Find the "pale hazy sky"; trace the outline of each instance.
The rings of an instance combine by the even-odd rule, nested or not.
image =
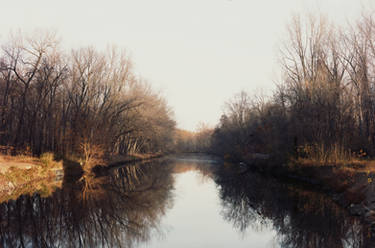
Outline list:
[[[98,0],[66,0],[62,1],[46,0],[1,0],[0,29],[0,42],[5,41],[10,31],[20,29],[27,32],[37,29],[55,29],[63,41],[63,46],[68,49],[91,45],[103,50],[107,45],[114,44],[127,50],[131,55],[137,72],[150,82],[154,88],[161,91],[174,111],[179,128],[194,130],[200,121],[213,125],[219,120],[223,104],[236,93],[243,90],[253,93],[262,89],[266,94],[270,93],[278,74],[277,58],[279,45],[284,36],[285,27],[294,13],[319,12],[327,15],[333,22],[344,23],[358,17],[363,9],[374,7],[375,1],[367,0],[255,0]]]

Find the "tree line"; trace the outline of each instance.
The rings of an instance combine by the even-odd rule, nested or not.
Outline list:
[[[359,19],[345,26],[332,25],[325,17],[306,17],[294,16],[287,27],[287,38],[281,47],[280,60],[282,75],[282,79],[271,97],[251,97],[245,92],[240,93],[227,103],[220,121],[211,138],[212,149],[222,155],[227,154],[236,160],[249,153],[265,153],[278,155],[282,158],[293,156],[314,158],[320,161],[336,161],[340,159],[349,159],[353,156],[375,156],[375,21],[372,15],[364,15]]]
[[[211,153],[211,136],[214,130],[205,123],[199,123],[195,131],[189,131],[180,129],[176,129],[174,140],[174,152],[179,153]]]
[[[62,49],[56,34],[49,32],[42,32],[32,35],[19,33],[10,35],[9,40],[3,44],[0,54],[0,144],[7,147],[11,147],[18,151],[28,150],[35,155],[48,151],[63,155],[86,152],[90,156],[96,153],[100,155],[107,154],[119,154],[157,152],[171,150],[175,125],[172,111],[162,96],[151,88],[152,87],[134,72],[131,60],[125,51],[112,46],[103,52],[90,47],[79,48],[67,52]]]

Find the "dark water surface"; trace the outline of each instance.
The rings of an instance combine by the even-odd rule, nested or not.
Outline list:
[[[350,216],[327,197],[319,193],[305,190],[300,187],[283,183],[271,178],[265,178],[258,174],[247,172],[236,166],[223,164],[207,156],[190,155],[163,159],[151,162],[127,166],[113,170],[109,174],[83,181],[71,182],[64,181],[62,189],[57,189],[47,197],[36,193],[31,196],[23,196],[0,205],[0,247],[158,247],[162,248],[189,247],[331,247],[369,247],[370,238],[359,220]]]

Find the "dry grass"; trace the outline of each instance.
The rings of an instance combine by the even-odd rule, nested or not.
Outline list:
[[[42,166],[47,168],[61,167],[63,162],[59,161],[55,161],[53,153],[44,153],[39,157],[40,158],[31,156],[23,155],[12,156],[8,155],[0,155],[0,162],[1,166],[8,167],[10,168],[11,166],[18,167],[22,168],[22,164],[27,164],[33,166]]]
[[[55,161],[53,153],[52,153],[49,152],[41,154],[41,155],[39,159],[44,168],[51,168],[62,167],[62,161]]]
[[[31,194],[37,192],[43,197],[47,197],[51,195],[56,189],[62,187],[62,181],[55,181],[52,177],[48,178],[36,178],[37,174],[33,174],[25,173],[30,176],[24,176],[25,172],[23,171],[21,172],[15,172],[12,176],[17,178],[18,183],[12,182],[12,186],[13,184],[15,188],[11,188],[10,191],[6,191],[0,192],[0,203],[10,201],[8,200],[13,200],[17,199],[20,195]],[[8,184],[10,175],[6,176],[0,173],[0,184]],[[14,178],[11,180],[15,180]]]
[[[55,177],[54,168],[58,168],[62,169],[63,167],[62,161],[55,161],[52,153],[45,153],[40,156],[40,158],[24,155],[13,156],[5,155],[0,155],[0,199],[10,199],[9,196],[12,196],[27,192],[35,192],[36,189],[41,189],[44,195],[46,194],[48,187],[36,187],[41,180],[45,180],[47,178],[51,178]]]
[[[298,159],[299,161],[304,163],[309,162],[314,163],[317,165],[327,165],[338,164],[357,163],[361,163],[362,159],[367,154],[361,150],[357,153],[343,148],[343,147],[337,144],[330,146],[326,146],[323,144],[307,144],[302,146],[298,147],[297,151]]]
[[[328,162],[321,161],[309,158],[300,158],[289,161],[288,172],[297,176],[305,177],[316,180],[323,186],[336,192],[345,192],[349,202],[360,202],[364,197],[361,192],[361,189],[369,183],[375,175],[375,160],[371,160],[357,157],[358,156],[354,156],[350,159],[346,160],[342,159],[332,160],[327,160]],[[356,197],[354,192],[359,193]],[[357,186],[353,188],[354,184]]]
[[[353,175],[357,173],[365,173],[369,174],[371,173],[375,173],[375,160],[365,159],[359,159],[355,158],[350,160],[341,160],[331,161],[325,162],[313,159],[307,158],[298,158],[290,161],[289,167],[293,168],[304,167],[317,167],[322,166],[335,167],[336,170],[342,171]]]
[[[40,162],[38,158],[36,157],[29,156],[23,155],[12,156],[8,155],[0,155],[0,162],[8,162],[31,163],[38,163]]]

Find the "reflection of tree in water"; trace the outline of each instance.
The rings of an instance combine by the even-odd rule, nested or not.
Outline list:
[[[173,168],[173,172],[176,173],[181,173],[189,171],[197,171],[200,173],[197,175],[201,176],[201,181],[204,182],[207,180],[211,180],[213,174],[212,174],[215,167],[217,166],[218,162],[214,157],[208,155],[198,154],[188,154],[190,155],[185,155],[184,159],[179,159],[177,156],[177,159],[172,157],[170,161],[170,163]]]
[[[251,173],[234,174],[230,170],[223,167],[215,173],[215,181],[219,186],[223,209],[222,214],[226,220],[233,223],[234,227],[243,232],[250,227],[256,230],[266,226],[272,227],[277,231],[279,241],[282,247],[297,247],[301,248],[314,247],[330,248],[349,247],[364,247],[368,241],[366,238],[366,233],[357,219],[351,217],[333,202],[322,194],[314,192],[302,190],[294,186],[283,184],[271,178],[265,178],[257,174]]]
[[[173,178],[171,174],[171,168],[166,164],[150,164],[139,166],[129,166],[114,171],[108,176],[96,178],[87,178],[84,182],[72,183],[55,192],[51,197],[43,198],[36,194],[32,196],[22,196],[15,201],[11,201],[0,205],[0,246],[5,247],[131,247],[137,243],[147,241],[152,233],[158,230],[160,219],[171,204],[171,190],[173,186]]]

